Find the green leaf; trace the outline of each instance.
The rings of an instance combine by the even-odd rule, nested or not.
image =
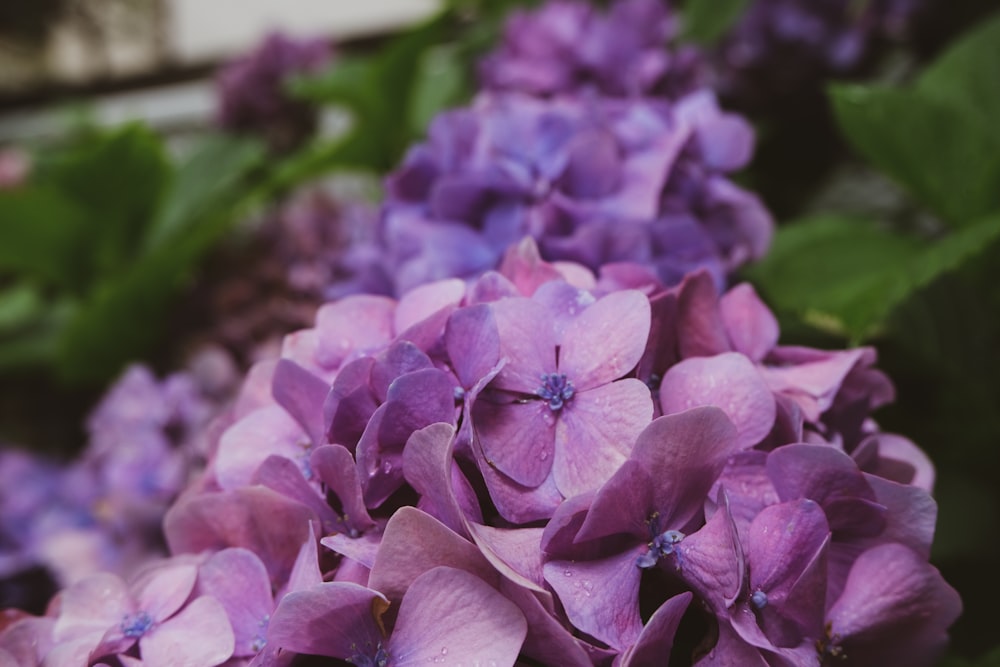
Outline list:
[[[831,91],[834,109],[842,130],[856,149],[879,168],[904,186],[912,195],[951,223],[961,225],[1000,208],[1000,140],[989,126],[957,105],[921,92],[880,87],[836,86]]]
[[[0,191],[0,271],[10,271],[67,288],[79,288],[84,279],[86,258],[80,248],[86,246],[90,232],[87,215],[80,207],[61,193],[49,187],[29,186],[10,191]]]
[[[743,14],[749,4],[749,0],[687,0],[683,7],[683,20],[682,39],[694,41],[701,44],[709,45],[717,41]]]
[[[971,225],[940,240],[931,242],[885,231],[871,222],[837,217],[818,217],[780,228],[769,255],[748,273],[778,310],[794,313],[817,326],[859,341],[879,332],[893,309],[918,289],[982,250],[1000,237],[1000,216],[994,216]]]
[[[176,176],[167,192],[163,203],[144,241],[144,250],[149,251],[166,242],[169,238],[195,233],[200,219],[210,214],[214,209],[231,205],[243,192],[242,188],[247,174],[263,160],[264,149],[257,141],[223,135],[214,135],[207,138],[189,158],[178,167]]]
[[[421,57],[409,110],[410,115],[409,120],[411,132],[414,136],[422,136],[435,116],[443,110],[455,105],[467,96],[465,70],[455,45],[440,45],[426,50]]]
[[[76,248],[78,252],[86,256],[95,275],[105,275],[128,263],[145,234],[170,175],[170,166],[161,140],[149,129],[137,123],[108,132],[90,133],[67,149],[47,157],[39,174],[39,181],[48,184],[79,204],[86,213],[88,229],[85,246]]]
[[[1000,116],[1000,14],[981,24],[954,44],[947,52],[926,69],[917,82],[917,89],[924,93],[960,106],[969,113],[977,116],[1000,136],[995,120]]]
[[[0,334],[13,330],[21,329],[35,320],[44,312],[45,304],[36,288],[26,283],[22,283],[0,291]]]

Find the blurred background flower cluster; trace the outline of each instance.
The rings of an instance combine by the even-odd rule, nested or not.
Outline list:
[[[475,276],[499,263],[508,245],[532,235],[546,259],[596,267],[614,261],[642,261],[668,286],[693,269],[706,269],[718,287],[748,280],[781,321],[782,343],[829,348],[873,346],[897,396],[874,414],[882,428],[918,442],[934,462],[939,513],[931,561],[962,596],[965,613],[953,627],[947,667],[1000,665],[992,617],[1000,591],[996,529],[1000,524],[1000,132],[1000,14],[989,0],[688,0],[637,2],[496,0],[372,1],[353,11],[316,2],[198,3],[194,0],[10,0],[0,5],[0,606],[41,613],[54,592],[94,570],[126,571],[163,547],[162,515],[208,458],[215,417],[236,398],[241,380],[256,361],[278,355],[285,335],[313,324],[317,308],[336,297],[363,292],[394,296],[432,279]],[[669,174],[650,157],[663,149],[680,151]],[[668,116],[646,99],[679,102]],[[509,140],[528,135],[538,152]],[[607,149],[609,135],[628,152]],[[690,94],[713,89],[713,100]]]

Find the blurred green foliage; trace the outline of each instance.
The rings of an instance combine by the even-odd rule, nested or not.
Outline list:
[[[199,258],[218,240],[238,214],[238,204],[252,196],[249,178],[264,154],[255,141],[219,136],[208,137],[188,158],[178,162],[168,156],[161,139],[145,127],[135,124],[111,130],[88,130],[57,147],[39,151],[29,185],[0,193],[0,370],[46,368],[65,384],[102,384],[127,362],[145,356],[160,336],[167,302],[175,295]]]

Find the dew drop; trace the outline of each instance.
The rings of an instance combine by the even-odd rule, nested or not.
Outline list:
[[[390,474],[393,469],[393,464],[389,461],[384,461],[382,465],[382,472],[385,474]]]
[[[573,573],[569,569],[565,569],[563,572],[564,576],[568,577],[572,577]]]

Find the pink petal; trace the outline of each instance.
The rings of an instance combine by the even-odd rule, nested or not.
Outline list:
[[[224,608],[219,601],[204,595],[194,600],[176,615],[141,637],[139,641],[143,664],[149,667],[213,667],[227,661],[233,655],[235,638]]]
[[[648,387],[633,377],[578,393],[564,408],[556,428],[553,473],[556,485],[563,496],[568,497],[595,490],[609,479],[628,457],[639,433],[650,423],[653,412],[653,403]]]
[[[421,505],[433,510],[429,512],[456,533],[464,536],[468,535],[465,525],[467,519],[452,490],[452,449],[455,433],[454,427],[445,423],[436,423],[414,432],[408,441],[403,453],[403,468],[405,477],[410,484],[421,496]]]
[[[258,557],[250,551],[240,548],[231,548],[216,553],[203,564],[199,572],[199,585],[202,592],[221,603],[225,609],[235,637],[235,656],[253,656],[259,649],[258,641],[266,636],[266,622],[274,608],[274,603],[269,578],[265,567]]]
[[[138,610],[145,611],[156,621],[163,621],[175,613],[187,600],[194,588],[198,571],[194,564],[180,563],[157,567],[145,573],[138,581],[133,584]]]
[[[490,583],[497,582],[498,576],[478,548],[449,529],[432,517],[415,508],[404,506],[395,512],[387,523],[380,548],[371,572],[370,583],[371,587],[382,592],[392,601],[399,601],[415,579],[426,571],[438,566],[445,566],[465,570]]]
[[[621,652],[634,643],[642,628],[639,606],[639,589],[641,570],[636,565],[639,549],[635,548],[614,556],[600,560],[575,562],[554,560],[543,565],[545,578],[555,591],[563,605],[570,621],[577,628]]]
[[[290,593],[282,599],[274,613],[268,629],[268,643],[295,652],[348,659],[358,652],[358,647],[376,647],[382,640],[377,623],[380,616],[388,606],[388,601],[376,591],[351,583],[336,582],[320,584],[310,588]]]
[[[464,571],[447,567],[437,567],[423,574],[413,581],[402,602],[397,623],[389,642],[389,652],[396,667],[421,666],[429,664],[455,665],[486,664],[502,667],[512,667],[520,653],[527,631],[527,623],[519,609],[490,586],[475,576]]]
[[[220,439],[215,466],[217,479],[222,489],[234,489],[249,485],[254,472],[270,455],[279,455],[294,461],[306,452],[311,440],[299,424],[280,405],[272,404],[249,414],[228,428]]]
[[[393,336],[395,301],[386,297],[367,295],[348,296],[339,301],[324,305],[318,310],[316,320],[319,337],[316,358],[318,363],[327,368],[336,368],[351,354],[381,347],[390,341]]]
[[[568,325],[563,336],[559,362],[559,372],[567,375],[579,392],[616,380],[634,368],[644,352],[650,331],[651,321],[651,310],[648,298],[634,289],[609,294],[588,307]]]
[[[557,422],[556,415],[543,400],[531,400],[526,402],[494,403],[481,398],[474,404],[472,412],[474,426],[484,455],[489,463],[517,483],[529,487],[537,487],[545,480],[553,466],[553,452],[557,435]],[[580,401],[578,395],[573,402]]]
[[[729,352],[706,358],[702,357],[686,359],[672,367],[663,378],[660,389],[661,406],[665,415],[673,414],[699,406],[715,406],[721,408],[737,428],[737,442],[739,448],[744,449],[754,446],[768,434],[774,424],[777,412],[775,400],[768,385],[763,379],[755,366],[741,353]]]
[[[719,300],[719,308],[721,317],[734,350],[743,354],[755,362],[760,362],[777,343],[780,331],[777,320],[773,314],[760,299],[752,286],[748,283],[743,283],[731,289]]]
[[[109,573],[101,573],[90,576],[64,590],[60,596],[59,616],[53,629],[53,639],[58,643],[96,634],[93,638],[92,648],[97,645],[103,635],[109,628],[118,626],[126,614],[135,611],[135,604],[125,583],[118,577]]]
[[[533,395],[540,385],[540,374],[554,372],[556,368],[555,348],[557,343],[549,312],[541,305],[527,298],[509,298],[491,304],[500,337],[501,355],[508,361],[492,383],[493,388]]]
[[[395,311],[394,320],[394,328],[396,332],[403,332],[444,308],[457,306],[465,295],[465,282],[459,279],[448,279],[420,286],[409,291],[400,299]]]

